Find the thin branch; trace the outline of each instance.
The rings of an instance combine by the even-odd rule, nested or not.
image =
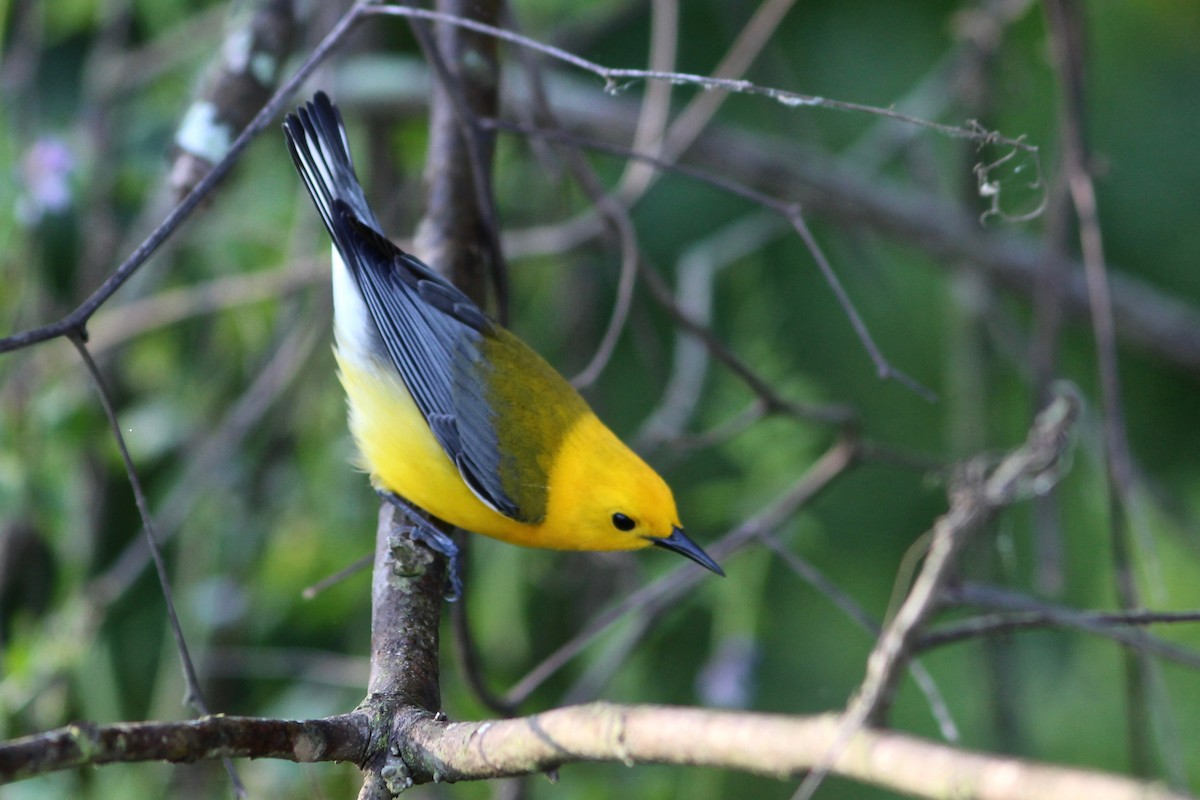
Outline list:
[[[929,402],[937,402],[937,395],[910,376],[891,365],[876,343],[841,282],[816,240],[800,212],[798,206],[794,206],[788,218],[813,257],[827,284],[831,289],[875,366],[879,378],[885,381],[893,379]]]
[[[918,190],[881,175],[865,174],[857,164],[807,148],[796,142],[731,128],[710,128],[686,154],[686,164],[661,164],[658,168],[703,181],[716,174],[713,186],[769,208],[763,198],[786,197],[798,199],[809,213],[831,218],[844,226],[908,243],[949,268],[960,270],[965,263],[999,280],[1006,288],[1024,296],[1034,296],[1047,269],[1062,270],[1064,311],[1078,319],[1088,316],[1088,296],[1081,262],[1052,252],[1026,236],[981,228],[977,216],[931,192]],[[1139,347],[1190,373],[1200,374],[1200,309],[1126,272],[1110,269],[1114,323],[1122,341]],[[624,146],[610,143],[632,133],[631,115],[590,107],[579,97],[558,108],[564,127],[579,134],[577,140],[589,147],[598,139],[604,142],[597,150],[625,158],[633,157]],[[544,227],[516,236],[510,233],[510,251],[526,248]],[[530,102],[529,97],[509,95],[505,104],[519,108]],[[531,126],[505,122],[505,128],[522,133]]]
[[[950,510],[933,524],[931,545],[923,567],[904,603],[885,629],[868,660],[866,677],[843,717],[841,734],[828,755],[829,763],[837,762],[855,731],[864,724],[879,724],[887,711],[921,629],[942,599],[941,593],[955,570],[958,555],[970,537],[1003,507],[1049,490],[1062,476],[1071,428],[1080,410],[1081,401],[1074,387],[1060,386],[1060,393],[1036,418],[1024,444],[1012,452],[992,470],[985,458],[972,459],[962,466],[950,494]],[[795,794],[795,800],[808,800],[820,785],[826,773],[823,762],[807,776]]]
[[[764,544],[775,553],[789,569],[827,599],[860,628],[876,638],[882,632],[882,626],[862,606],[813,565],[793,552],[776,535],[767,535],[763,537]],[[933,677],[919,660],[914,659],[910,665],[914,678],[925,697],[934,718],[945,739],[954,742],[959,741],[960,735],[947,704]]]
[[[90,375],[109,423],[122,460],[141,520],[146,542],[153,558],[169,624],[180,661],[187,689],[186,703],[202,714],[209,713],[175,607],[173,592],[166,564],[159,547],[152,516],[137,471],[127,447],[114,407],[98,367],[81,337],[72,331],[67,336],[78,352]],[[224,763],[237,796],[244,796],[245,790],[231,761],[225,758]]]
[[[1133,471],[1122,402],[1111,291],[1086,138],[1084,89],[1087,81],[1084,51],[1086,15],[1084,5],[1073,0],[1044,0],[1050,43],[1062,98],[1059,111],[1060,137],[1066,186],[1078,219],[1080,244],[1099,375],[1110,519],[1110,536],[1116,593],[1122,609],[1136,609],[1142,605],[1135,573],[1130,502],[1133,485]],[[1140,649],[1125,651],[1126,705],[1129,718],[1128,737],[1135,773],[1149,776],[1153,769],[1154,716],[1170,715],[1168,703],[1154,703],[1155,666]],[[1181,769],[1174,769],[1171,780],[1182,783]],[[1182,756],[1167,761],[1182,762]]]
[[[970,122],[963,126],[946,125],[914,117],[888,109],[756,85],[750,81],[674,72],[606,67],[567,51],[510,31],[464,18],[439,12],[393,5],[370,6],[367,13],[418,18],[442,22],[489,35],[506,42],[528,48],[598,76],[605,81],[605,90],[611,94],[619,94],[633,81],[664,81],[677,84],[689,84],[706,89],[717,89],[735,93],[765,96],[789,107],[813,107],[870,114],[922,127],[950,137],[1013,148],[1034,155],[1039,149],[1020,138],[1010,138]]]
[[[948,605],[966,605],[1003,612],[964,620],[942,626],[921,636],[916,648],[923,649],[966,640],[979,632],[1052,628],[1062,628],[1080,630],[1110,639],[1126,646],[1200,670],[1200,651],[1171,642],[1141,631],[1131,631],[1129,627],[1144,627],[1152,624],[1200,622],[1200,611],[1155,611],[1135,610],[1116,612],[1085,611],[1052,603],[1004,588],[975,584],[965,584],[947,590],[943,598]]]
[[[196,453],[187,462],[181,476],[160,504],[157,530],[161,540],[167,541],[180,529],[204,490],[230,480],[230,474],[218,468],[229,456],[232,449],[239,446],[246,434],[256,426],[292,384],[321,340],[323,332],[315,326],[292,328],[277,348],[255,369],[256,379],[242,394],[217,425],[203,430],[185,450]],[[84,592],[92,603],[105,606],[126,590],[147,565],[149,558],[144,543],[131,543],[105,571],[90,581]]]
[[[640,274],[654,298],[668,313],[675,323],[703,342],[713,356],[751,388],[766,404],[768,413],[781,412],[808,419],[835,424],[848,424],[856,418],[854,411],[844,406],[814,406],[793,402],[780,397],[768,383],[735,355],[707,327],[679,309],[665,280],[646,261],[639,261]],[[791,214],[791,206],[747,187],[695,169],[676,165],[675,171],[713,184],[787,216]],[[577,168],[577,176],[588,195],[608,218],[615,220],[629,217],[624,207],[602,192],[597,185],[595,175],[583,164]],[[567,144],[581,143],[568,133],[524,126],[499,120],[481,122]],[[587,141],[586,146],[631,158],[644,158],[625,149]],[[648,159],[660,167],[664,164]]]
[[[647,131],[651,126],[643,125],[644,113],[639,118],[631,150],[652,156],[663,162],[674,162],[699,136],[729,96],[729,91],[718,90],[698,93],[684,108],[663,134],[660,129],[657,137],[651,137]],[[769,0],[761,4],[740,32],[713,72],[715,77],[726,79],[740,77],[750,66],[772,37],[779,24],[794,4],[795,0]],[[647,160],[631,159],[613,194],[624,207],[631,207],[652,187],[663,171]],[[674,82],[650,82],[643,105],[645,111],[659,94],[664,100],[662,106],[665,111]],[[676,349],[676,365],[687,364],[686,356],[704,352],[687,338],[679,337]],[[651,68],[660,73],[665,69],[652,57]],[[655,15],[655,40],[659,39],[659,15]],[[660,126],[666,122],[665,113],[658,121]],[[653,48],[651,53],[658,54],[659,48]],[[622,280],[625,275],[623,262]]]
[[[706,327],[711,323],[714,281],[724,269],[779,237],[784,228],[777,217],[760,212],[738,219],[689,247],[680,257],[675,271],[678,277],[674,301],[678,309]],[[633,439],[641,444],[655,444],[677,440],[692,417],[701,396],[708,368],[710,353],[703,343],[681,331],[675,339],[672,371],[657,407],[649,413]],[[752,419],[762,418],[761,403],[755,403],[761,410]]]
[[[679,434],[661,442],[671,450],[679,453],[716,446],[735,437],[748,430],[768,415],[768,404],[760,398],[756,398],[734,415],[704,431],[700,431],[689,435]],[[639,437],[635,439],[639,446],[646,446],[656,442],[656,433],[652,430],[643,428],[644,434],[639,431]]]
[[[322,334],[318,327],[292,327],[273,353],[255,368],[256,378],[217,424],[207,428],[180,450],[190,454],[181,474],[161,500],[154,520],[156,537],[160,544],[168,542],[180,529],[199,497],[235,479],[234,473],[213,466],[223,463],[232,448],[240,445],[246,433],[258,424],[296,377],[301,367],[306,364]],[[44,624],[43,629],[52,641],[51,649],[87,649],[93,641],[105,611],[153,562],[145,537],[137,537],[102,572],[89,580],[80,593],[79,602],[58,611]],[[59,664],[52,660],[37,663],[28,682],[32,695],[57,680]]]
[[[795,402],[779,395],[769,383],[736,355],[704,325],[694,320],[677,307],[671,292],[662,276],[648,265],[643,263],[641,274],[654,299],[668,314],[674,323],[705,344],[711,354],[753,391],[766,405],[765,413],[784,413],[803,419],[844,426],[852,425],[858,417],[852,408],[844,405],[832,405],[820,406]]]
[[[660,155],[663,142],[663,135],[670,119],[673,83],[660,81],[647,84],[638,114],[631,150]],[[650,43],[647,63],[654,71],[669,72],[674,70],[678,49],[680,0],[652,0],[650,18]],[[638,161],[626,165],[624,173],[617,183],[623,190],[616,193],[624,198],[643,192],[654,172]]]
[[[637,255],[636,266],[658,302],[672,314],[676,322],[700,338],[714,355],[744,380],[767,403],[769,411],[777,411],[842,423],[854,418],[853,412],[843,408],[812,408],[784,401],[762,380],[743,364],[702,325],[693,323],[676,309],[674,301],[665,282],[638,253],[629,254],[628,249],[636,247],[632,223],[625,205],[606,191],[595,172],[575,149],[579,143],[572,135],[563,131],[547,101],[540,71],[530,63],[529,68],[535,115],[543,126],[517,125],[499,120],[479,120],[480,125],[517,130],[568,146],[564,151],[568,167],[600,215],[621,237],[623,258],[622,283],[628,274],[631,255]],[[724,182],[720,177],[680,167],[677,171],[695,176],[736,194],[744,192],[748,198],[778,212],[794,224],[799,212],[795,205],[779,201],[735,183]],[[622,303],[620,297],[605,340],[583,377],[591,377],[593,365],[602,365],[607,358],[605,346],[611,347],[619,330]],[[612,152],[662,168],[667,163],[660,159],[631,153],[627,149],[613,147]],[[608,146],[591,141],[587,146],[604,151]]]
[[[585,388],[596,381],[611,358],[630,311],[640,262],[640,249],[637,243],[637,235],[631,220],[626,213],[615,213],[607,217],[618,233],[621,253],[621,265],[616,299],[609,323],[593,357],[580,373],[572,378],[571,383],[577,388]]]
[[[188,691],[185,703],[192,706],[201,714],[209,714],[176,612],[168,571],[159,546],[153,519],[136,468],[130,455],[112,402],[101,374],[86,345],[79,337],[71,335],[70,340],[77,350],[93,381],[119,451],[141,520],[146,542],[152,558],[165,602],[168,619],[180,658]]]
[[[806,246],[876,368],[878,376],[884,380],[895,380],[927,400],[936,400],[936,395],[914,379],[891,365],[882,353],[804,220],[799,204],[782,200],[754,189],[744,184],[692,167],[675,164],[644,154],[632,152],[625,148],[594,140],[585,139],[563,131],[538,128],[498,119],[494,120],[481,120],[481,124],[509,130],[528,136],[535,136],[642,161],[706,183],[777,212],[791,224]]]
[[[714,77],[726,79],[738,78],[747,70],[773,37],[783,19],[794,5],[796,0],[767,0],[758,7],[712,72]],[[660,147],[649,152],[669,162],[676,161],[700,136],[729,96],[728,91],[717,90],[700,92],[685,106],[670,126]],[[627,170],[616,192],[625,205],[631,205],[650,188],[661,173],[642,165],[641,169]],[[644,151],[635,137],[633,150]]]
[[[324,591],[336,585],[373,565],[374,559],[373,554],[368,554],[303,589],[301,593],[304,600],[312,600]]]
[[[1200,622],[1200,612],[1159,612],[1133,611],[1116,613],[1079,611],[1068,609],[1045,609],[1036,611],[998,613],[978,616],[936,628],[921,636],[914,645],[914,649],[923,651],[950,644],[955,644],[993,634],[1034,630],[1077,629],[1110,639],[1132,649],[1182,664],[1193,669],[1200,669],[1200,653],[1156,638],[1132,634],[1128,627],[1167,623]]]

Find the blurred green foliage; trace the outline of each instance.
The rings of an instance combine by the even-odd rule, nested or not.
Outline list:
[[[181,614],[214,711],[310,718],[352,709],[364,692],[369,635],[369,577],[362,572],[306,602],[300,591],[371,551],[377,503],[353,457],[329,346],[329,293],[317,267],[328,245],[277,134],[256,142],[215,196],[96,316],[90,330],[126,436],[161,527]],[[0,4],[0,286],[0,336],[56,319],[89,294],[170,208],[164,179],[173,130],[222,36],[225,3],[21,1]],[[0,574],[0,736],[15,737],[82,719],[181,719],[183,688],[158,586],[144,564],[137,511],[95,393],[68,343],[57,341],[0,357],[0,537],[25,543],[16,574]],[[866,439],[936,463],[1017,444],[1031,419],[1029,301],[936,260],[923,248],[820,217],[809,221],[889,360],[941,395],[936,404],[876,377],[866,353],[797,237],[780,236],[716,274],[712,330],[787,399],[853,406]],[[626,702],[701,703],[720,695],[759,710],[807,714],[840,707],[861,679],[871,639],[775,557],[757,549],[730,559],[726,581],[707,580],[617,659],[637,623],[623,621],[532,695],[526,711],[593,696]],[[1200,163],[1190,136],[1200,125],[1200,6],[1175,2],[1089,4],[1088,118],[1107,251],[1114,267],[1200,308]],[[1109,641],[1057,630],[958,645],[925,656],[967,746],[1119,771],[1130,769],[1121,652]],[[759,84],[888,107],[933,80],[938,120],[959,125],[972,115],[939,77],[976,3],[814,0],[792,10],[746,76]],[[582,555],[529,551],[475,539],[467,601],[490,686],[505,689],[617,599],[678,564],[661,553]],[[1139,471],[1133,517],[1140,583],[1148,606],[1176,609],[1200,607],[1195,511],[1200,505],[1196,373],[1126,345],[1121,352],[1130,436]],[[885,614],[902,555],[945,507],[944,488],[926,470],[880,461],[850,471],[780,528],[778,536],[878,618]],[[367,21],[373,31],[333,58],[317,82],[341,99],[370,195],[404,236],[419,217],[426,120],[391,70],[417,68],[412,40],[391,22]],[[707,543],[778,498],[837,437],[827,425],[772,417],[710,447],[649,451],[674,487],[689,531]],[[512,327],[569,375],[587,363],[607,324],[617,281],[618,250],[594,239],[563,254],[535,254],[512,263]],[[1115,604],[1098,414],[1092,407],[1056,508],[1064,546],[1062,602],[1081,609]],[[1004,31],[982,123],[1040,146],[1047,176],[1057,168],[1056,89],[1041,10],[1031,5]],[[643,292],[614,358],[588,396],[617,431],[632,437],[657,404],[671,373],[676,330]],[[649,3],[528,0],[512,4],[525,32],[611,66],[644,66],[649,39]],[[641,248],[674,282],[679,258],[757,209],[714,188],[668,174],[633,209]],[[708,770],[567,766],[558,785],[532,780],[532,797],[790,797],[794,784]],[[4,798],[228,796],[220,764],[177,767],[149,764],[70,772],[5,788]],[[521,138],[503,135],[495,171],[501,220],[510,231],[555,224],[587,209],[584,195]],[[881,120],[870,115],[788,107],[761,97],[732,96],[715,123],[858,158]],[[1200,790],[1200,675],[1165,663],[1148,703],[1156,725],[1156,776],[1179,774]],[[897,153],[863,169],[980,212],[970,193],[974,146],[916,129]],[[1018,507],[984,535],[967,558],[966,575],[1037,593],[1033,514]],[[681,4],[678,70],[710,73],[757,4],[704,0]],[[253,797],[346,797],[357,790],[351,765],[238,764]],[[740,380],[712,362],[687,433],[710,431],[743,411],[755,398]],[[1060,372],[1094,398],[1096,367],[1088,328],[1072,324],[1064,337]],[[243,303],[237,292],[208,309],[197,293],[230,276],[268,283],[293,273],[302,287]],[[908,682],[894,712],[897,727],[938,737],[926,699]],[[447,647],[443,691],[451,718],[487,716],[458,675]],[[414,789],[417,796],[489,797],[501,784]],[[594,80],[589,101],[634,113],[641,86],[609,99]],[[1000,235],[1037,240],[1046,221],[986,223]],[[831,780],[823,798],[884,796],[866,787]],[[374,102],[360,102],[341,76],[370,74]],[[1155,629],[1174,642],[1200,648],[1194,625]],[[180,312],[167,323],[120,335],[153,310]],[[610,184],[626,165],[612,156],[589,156]],[[1001,184],[1020,205],[1038,201],[1013,174]],[[698,92],[678,87],[676,111]]]

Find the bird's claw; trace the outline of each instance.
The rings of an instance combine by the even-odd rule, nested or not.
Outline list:
[[[448,563],[448,575],[449,589],[444,598],[449,602],[455,602],[462,596],[462,588],[460,554],[459,549],[450,537],[418,513],[416,509],[396,493],[383,490],[376,490],[380,496],[402,512],[411,524],[404,526],[409,538],[425,545],[446,558]]]

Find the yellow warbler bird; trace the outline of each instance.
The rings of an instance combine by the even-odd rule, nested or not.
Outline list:
[[[323,92],[285,119],[284,129],[291,155],[332,238],[335,348],[340,377],[348,399],[350,428],[373,484],[384,496],[409,502],[452,525],[519,545],[562,550],[630,550],[656,545],[678,553],[723,576],[721,568],[682,531],[673,495],[666,482],[598,419],[582,397],[533,350],[485,315],[474,302],[420,260],[396,247],[383,233],[357,179],[340,113]],[[421,537],[450,557],[452,581],[457,573],[452,543],[429,525]]]

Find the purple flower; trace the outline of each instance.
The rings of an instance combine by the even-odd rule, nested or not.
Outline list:
[[[17,217],[27,225],[37,224],[46,214],[62,212],[71,205],[72,195],[69,179],[76,166],[76,159],[64,141],[55,137],[45,137],[36,141],[25,154],[20,163],[20,180],[23,190],[17,200]]]

